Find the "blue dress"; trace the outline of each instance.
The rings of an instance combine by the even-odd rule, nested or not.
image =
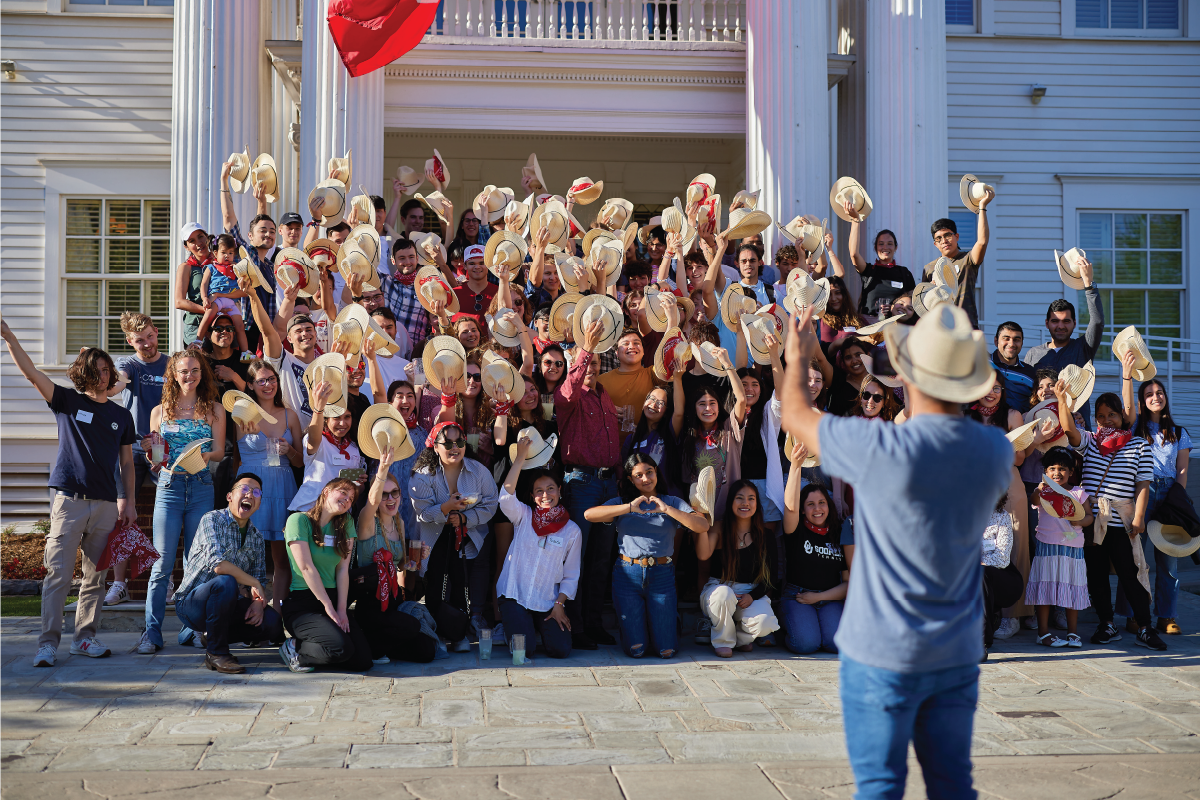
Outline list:
[[[290,462],[281,456],[279,466],[268,466],[266,447],[268,437],[261,433],[243,435],[238,441],[241,458],[240,472],[253,472],[262,478],[263,483],[260,509],[250,519],[266,541],[282,541],[284,537],[284,526],[289,515],[288,506],[297,493],[297,486]],[[288,410],[284,409],[285,430],[283,437],[291,446],[295,446],[287,420]]]

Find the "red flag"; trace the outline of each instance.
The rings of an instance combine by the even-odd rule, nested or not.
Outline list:
[[[344,64],[351,76],[360,77],[385,66],[409,51],[419,42],[434,20],[438,7],[436,0],[424,2],[417,0],[330,0],[327,17],[330,32]]]

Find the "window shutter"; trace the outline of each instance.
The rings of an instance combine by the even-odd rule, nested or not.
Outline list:
[[[1179,0],[1146,0],[1147,4],[1146,11],[1146,28],[1151,29],[1179,29]]]
[[[1111,28],[1116,29],[1139,29],[1143,27],[1141,18],[1142,0],[1110,0],[1110,8]]]
[[[975,4],[974,0],[946,0],[945,5],[945,23],[948,25],[955,25],[974,26],[974,8]]]
[[[1076,28],[1108,28],[1107,12],[1108,0],[1076,0]]]

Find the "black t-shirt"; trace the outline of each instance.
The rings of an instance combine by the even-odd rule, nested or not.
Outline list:
[[[239,353],[234,350],[228,358],[218,359],[210,352],[206,354],[210,365],[216,375],[217,368],[221,366],[228,367],[244,381],[248,381],[248,364],[241,361]],[[223,396],[226,391],[240,389],[234,382],[222,380],[217,374],[218,391]],[[248,386],[244,391],[253,396],[253,393]]]
[[[767,455],[763,441],[760,418],[760,423],[757,427],[748,425],[743,433],[743,443],[741,457],[741,477],[748,480],[765,480],[767,476]],[[759,402],[764,406],[770,403],[770,397],[762,397]],[[763,407],[763,415],[768,414],[769,410]]]
[[[821,592],[834,588],[842,582],[842,574],[847,568],[840,544],[840,535],[833,531],[823,536],[812,532],[802,520],[797,530],[785,536],[787,582],[808,591]]]
[[[75,390],[56,385],[51,399],[47,404],[56,417],[59,445],[55,463],[50,476],[49,487],[71,494],[81,494],[91,499],[113,502],[117,500],[116,478],[122,446],[134,444],[136,437],[134,422],[130,412],[115,402],[97,402]]]
[[[829,394],[827,408],[829,413],[839,416],[850,416],[859,403],[860,391],[847,374],[838,370],[835,374]]]
[[[359,394],[349,393],[347,406],[351,413],[352,417],[351,427],[348,435],[350,440],[357,443],[358,439],[358,426],[360,418],[372,404],[372,398],[360,390]]]
[[[909,268],[897,265],[888,265],[870,264],[862,271],[863,287],[860,300],[859,314],[877,315],[879,300],[884,299],[892,300],[904,293],[911,292],[915,285],[915,280]]]
[[[754,585],[749,593],[753,599],[757,599],[765,595],[767,590],[766,585],[758,581],[761,570],[757,548],[752,544],[738,550],[736,575],[731,577],[724,575],[724,555],[721,549],[717,549],[711,557],[711,571],[722,582],[734,582]],[[773,533],[767,532],[766,551],[768,570],[768,575],[773,576],[777,573],[777,547]]]

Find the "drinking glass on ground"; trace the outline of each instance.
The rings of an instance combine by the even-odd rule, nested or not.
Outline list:
[[[524,634],[512,634],[510,641],[510,647],[512,654],[513,664],[519,666],[525,664],[525,638]]]
[[[490,660],[492,648],[492,629],[485,628],[480,631],[479,648],[479,656],[481,660]]]

